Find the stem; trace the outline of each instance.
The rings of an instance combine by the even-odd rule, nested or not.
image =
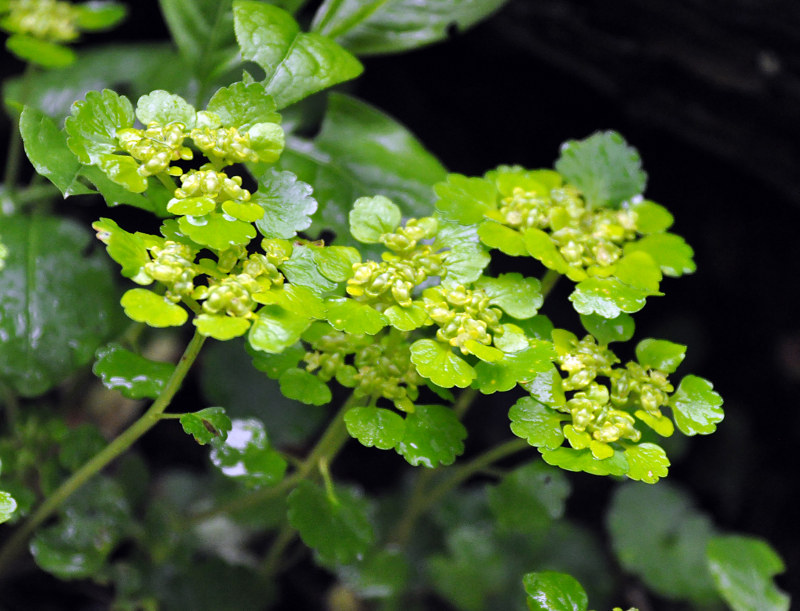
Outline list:
[[[454,469],[452,474],[431,489],[426,489],[425,485],[418,485],[413,494],[406,511],[389,536],[390,541],[402,546],[406,544],[412,533],[417,520],[431,508],[441,501],[447,494],[473,475],[505,457],[530,447],[526,440],[520,439],[513,439],[486,451],[460,467]],[[430,480],[434,471],[426,471],[420,478],[420,484],[424,477],[426,482]]]
[[[541,288],[543,297],[546,298],[558,280],[562,275],[552,269],[548,269],[541,281]]]
[[[280,567],[280,561],[286,549],[296,537],[296,531],[287,520],[285,521],[281,529],[272,543],[265,558],[260,571],[263,576],[268,577],[275,575]]]
[[[88,461],[47,498],[19,529],[10,538],[0,552],[0,574],[6,566],[20,551],[35,529],[56,511],[74,492],[111,462],[126,451],[143,435],[156,424],[178,390],[202,347],[205,338],[196,331],[162,392],[146,412],[127,429],[112,441],[102,450]]]

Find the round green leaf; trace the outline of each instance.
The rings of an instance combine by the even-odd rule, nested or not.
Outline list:
[[[675,371],[684,359],[686,351],[686,346],[664,340],[650,339],[645,339],[638,343],[636,347],[636,353],[637,361],[645,368],[657,369],[667,373],[671,373]]]
[[[463,388],[469,385],[476,378],[476,373],[473,367],[463,359],[453,353],[449,346],[432,339],[421,339],[414,342],[411,346],[411,359],[420,375],[429,379],[438,386],[445,388],[456,386]]]
[[[522,235],[519,231],[492,221],[486,221],[479,226],[478,231],[478,235],[482,243],[489,247],[498,249],[502,252],[511,256],[525,256],[528,252]]]
[[[195,108],[180,96],[163,90],[156,90],[139,98],[136,108],[136,116],[142,124],[146,126],[153,122],[165,125],[174,122],[182,123],[188,130],[195,126],[196,112]]]
[[[181,215],[204,216],[216,210],[217,204],[214,198],[207,196],[201,196],[197,197],[175,198],[169,200],[167,204],[167,211],[176,215]]]
[[[21,34],[15,34],[6,39],[6,48],[21,59],[46,68],[63,68],[74,63],[77,57],[74,51],[70,48],[60,44]]]
[[[673,224],[674,219],[671,213],[664,207],[654,202],[648,200],[644,200],[633,205],[631,208],[636,214],[636,228],[639,233],[644,234],[660,233],[666,231]]]
[[[201,335],[223,341],[244,335],[249,330],[251,322],[250,319],[234,317],[223,315],[215,315],[203,313],[195,317],[192,321]]]
[[[626,254],[639,251],[645,252],[653,258],[665,275],[676,277],[694,272],[696,268],[693,258],[694,251],[681,236],[669,233],[657,233],[648,235],[637,241],[627,243],[623,249]]]
[[[673,411],[673,416],[678,427],[684,434],[691,436],[698,434],[710,434],[716,430],[716,424],[723,420],[724,414],[722,407],[723,401],[719,394],[713,391],[713,385],[708,380],[692,375],[688,375],[682,379],[677,391],[670,397],[669,404]]]
[[[486,212],[496,209],[498,193],[494,184],[482,178],[468,177],[458,174],[449,174],[446,181],[433,186],[438,199],[435,204],[442,217],[466,225],[475,224],[482,220]]]
[[[281,392],[288,398],[297,400],[303,403],[313,405],[323,405],[329,403],[332,398],[331,392],[327,384],[326,384],[316,376],[304,370],[297,368],[290,368],[283,372],[279,379]]]
[[[98,350],[96,354],[96,361],[93,367],[93,371],[107,388],[119,391],[123,396],[134,399],[150,398],[155,399],[160,394],[174,370],[174,365],[150,360],[123,348],[119,344],[113,343]]]
[[[392,327],[402,331],[411,331],[424,325],[430,319],[425,308],[413,302],[410,306],[404,307],[397,305],[393,305],[386,309],[383,313]]]
[[[204,445],[216,439],[224,441],[232,428],[232,424],[223,407],[210,407],[196,412],[184,414],[179,419],[183,429],[186,434],[192,435],[197,443]]]
[[[614,276],[624,284],[654,293],[658,293],[660,283],[662,279],[662,274],[659,266],[650,255],[642,251],[634,251],[626,254],[618,260],[614,267]]]
[[[374,407],[354,407],[346,412],[344,419],[348,432],[351,436],[367,447],[376,447],[383,450],[391,449],[397,446],[404,436],[406,425],[404,420],[399,414],[386,409]]]
[[[317,319],[324,319],[326,310],[324,301],[310,289],[304,286],[296,284],[284,284],[279,288],[273,288],[268,291],[254,295],[255,301],[267,305],[277,305],[288,311],[301,315]]]
[[[573,472],[585,472],[596,475],[624,475],[628,470],[628,465],[623,453],[619,452],[608,458],[599,460],[594,457],[590,449],[577,450],[566,447],[559,447],[555,449],[540,449],[544,461],[551,465]]]
[[[622,313],[633,313],[642,309],[645,305],[647,296],[653,293],[646,290],[626,285],[613,278],[603,278],[591,277],[577,284],[569,299],[578,313],[586,315],[595,314],[605,318],[615,319]]]
[[[102,91],[90,91],[86,93],[85,100],[76,102],[71,106],[71,116],[66,119],[65,128],[68,135],[67,145],[83,163],[97,163],[100,155],[115,153],[119,149],[115,133],[119,129],[133,126],[135,117],[133,108],[128,98],[107,89]]]
[[[232,246],[240,246],[247,245],[256,235],[255,228],[249,223],[238,220],[229,220],[221,213],[211,213],[205,216],[183,216],[178,219],[178,226],[183,233],[198,244],[204,245],[216,250],[224,250]]]
[[[526,440],[530,445],[541,448],[554,449],[560,447],[564,440],[564,435],[562,431],[562,422],[568,419],[568,416],[550,408],[531,397],[522,397],[510,408],[508,416],[511,421],[511,429],[514,434]]]
[[[136,193],[142,193],[147,190],[148,186],[147,178],[138,173],[139,166],[138,162],[131,157],[117,154],[99,154],[95,156],[94,164],[113,182],[123,187],[129,191]]]
[[[270,446],[263,423],[255,419],[240,420],[236,419],[231,422],[231,427],[226,437],[215,437],[212,441],[213,448],[210,454],[211,461],[226,476],[240,480],[247,486],[254,487],[275,485],[282,480],[288,464],[281,454]]]
[[[246,129],[257,123],[265,122],[278,123],[281,119],[280,114],[276,112],[276,105],[273,99],[267,92],[263,83],[248,83],[238,82],[229,86],[218,89],[209,101],[206,110],[219,116],[223,125]]]
[[[124,309],[127,316],[137,322],[145,323],[153,327],[181,326],[187,321],[188,315],[185,309],[161,296],[147,289],[135,288],[127,291],[123,296],[120,302]]]
[[[548,571],[525,574],[523,578],[523,585],[527,595],[528,608],[532,611],[586,611],[588,607],[588,597],[584,589],[576,579],[567,574]]]
[[[599,344],[603,345],[607,345],[613,342],[624,342],[629,340],[633,337],[635,330],[635,324],[633,318],[625,313],[621,313],[613,318],[606,318],[597,314],[581,314],[580,317],[581,322],[586,330],[597,339]]]
[[[298,232],[309,228],[312,222],[311,216],[317,211],[318,203],[312,195],[313,191],[311,186],[299,180],[295,174],[287,171],[281,172],[271,168],[258,176],[259,187],[257,192],[252,195],[251,201],[264,209],[264,215],[255,221],[258,231],[267,238],[280,238],[289,239],[295,236]]]
[[[668,475],[668,469],[670,462],[664,450],[661,446],[651,443],[639,443],[641,444],[626,446],[625,455],[629,467],[626,475],[631,479],[644,482],[650,484],[656,483],[659,479]]]
[[[294,244],[290,259],[279,266],[281,270],[291,283],[308,287],[320,296],[335,290],[339,285],[322,274],[315,260],[314,251],[312,247],[301,244]]]
[[[350,230],[353,237],[362,243],[379,243],[381,235],[393,232],[400,224],[402,216],[400,210],[391,200],[384,196],[379,195],[374,197],[363,197],[356,200],[349,214]]]
[[[301,335],[311,324],[311,319],[304,315],[286,310],[278,306],[266,306],[258,311],[258,317],[251,327],[248,337],[250,345],[255,349],[270,353],[279,353],[299,340]]]
[[[543,303],[543,298],[540,281],[535,278],[525,278],[519,273],[501,274],[498,278],[482,277],[474,284],[485,291],[490,298],[490,303],[498,306],[511,316],[518,319],[526,319],[534,316]]]
[[[327,246],[323,247],[312,247],[314,260],[321,274],[327,278],[335,282],[344,282],[353,276],[353,266],[361,261],[361,256],[358,250],[354,248],[345,246]]]
[[[373,335],[377,333],[388,324],[387,318],[377,310],[369,305],[347,298],[331,298],[326,301],[326,319],[335,329],[356,335],[368,334]]]
[[[463,440],[467,437],[467,432],[452,409],[438,405],[417,405],[414,412],[407,414],[405,421],[405,431],[402,439],[397,445],[397,451],[413,466],[422,465],[429,468],[433,468],[439,465],[450,465],[464,450]]]

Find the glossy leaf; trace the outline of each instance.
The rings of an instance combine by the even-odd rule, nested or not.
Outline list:
[[[604,318],[615,319],[622,313],[633,313],[642,309],[646,302],[646,297],[652,293],[646,290],[626,285],[613,278],[602,278],[592,277],[578,283],[569,298],[577,312],[586,315],[596,314]]]
[[[281,454],[271,447],[264,426],[260,421],[253,419],[242,420],[234,419],[226,437],[217,437],[211,441],[213,446],[210,455],[211,461],[226,476],[237,479],[249,487],[272,486],[282,480],[288,464]]]
[[[468,284],[479,279],[490,261],[490,256],[482,245],[477,243],[461,243],[442,253],[445,265],[444,280],[459,284]]]
[[[238,0],[234,5],[234,28],[243,58],[259,64],[266,73],[264,84],[268,93],[273,96],[279,109],[300,100],[317,91],[356,77],[362,72],[363,68],[358,60],[329,38],[313,33],[302,33],[297,23],[290,14],[274,6],[247,0]]]
[[[372,197],[363,197],[356,200],[349,214],[350,231],[354,238],[363,243],[380,243],[380,237],[384,234],[393,232],[400,224],[402,215],[399,208],[387,197],[379,195]]]
[[[303,286],[308,288],[320,296],[333,291],[337,288],[338,283],[332,281],[321,273],[316,261],[315,252],[313,247],[300,244],[294,244],[290,259],[280,265],[280,269],[291,283]]]
[[[244,335],[250,329],[251,321],[246,318],[241,318],[224,315],[216,315],[203,313],[196,316],[192,321],[200,334],[207,337],[211,337],[220,341],[226,341]]]
[[[662,278],[662,274],[659,266],[650,255],[641,251],[634,251],[626,254],[620,259],[616,263],[614,267],[614,276],[626,285],[641,289],[655,293],[659,292],[659,286]]]
[[[437,183],[434,188],[438,198],[435,204],[443,218],[463,224],[475,224],[482,220],[486,212],[494,210],[497,205],[498,192],[492,183],[481,178],[472,178],[457,174],[449,174],[445,182]]]
[[[510,390],[518,383],[530,382],[540,375],[548,372],[551,368],[551,361],[556,357],[550,342],[538,341],[524,349],[513,353],[505,353],[501,359],[494,363],[481,362],[476,365],[475,369],[477,374],[476,383],[480,391],[485,394],[490,394],[497,391],[504,392]]]
[[[152,283],[152,279],[144,270],[144,266],[151,261],[145,241],[139,234],[132,234],[119,227],[112,219],[102,218],[93,223],[92,227],[97,233],[97,238],[106,245],[106,249],[110,257],[121,266],[121,275],[132,279],[139,284],[146,285]]]
[[[254,349],[247,344],[245,347],[248,353],[252,358],[252,363],[255,368],[265,373],[272,379],[278,380],[284,372],[289,369],[297,367],[300,361],[305,354],[305,350],[300,344],[296,344],[287,348],[280,353],[276,354],[269,354]]]
[[[205,216],[181,216],[178,220],[178,225],[181,231],[192,240],[198,244],[209,247],[215,250],[224,250],[233,246],[240,246],[248,244],[256,235],[256,231],[250,223],[237,220],[229,220],[221,213],[212,213]]]
[[[251,201],[262,207],[266,213],[256,221],[256,226],[261,234],[268,238],[278,238],[289,239],[296,236],[297,232],[310,228],[312,221],[311,217],[317,210],[318,204],[312,195],[312,187],[299,179],[292,172],[269,169],[258,175],[259,189],[252,196]]]
[[[678,367],[684,359],[686,351],[686,346],[664,340],[650,339],[645,339],[638,343],[636,347],[636,357],[638,362],[646,368],[657,369],[667,373],[673,373]]]
[[[390,325],[399,330],[404,331],[411,331],[424,325],[429,319],[427,312],[422,306],[414,303],[407,307],[395,305],[389,307],[383,313]]]
[[[356,301],[348,298],[331,298],[326,301],[326,319],[335,329],[356,335],[368,334],[373,335],[377,333],[388,324],[386,317],[371,306]]]
[[[485,291],[490,298],[490,303],[499,307],[514,318],[521,319],[530,318],[536,314],[543,302],[543,298],[540,281],[535,278],[525,278],[519,273],[502,274],[497,278],[483,277],[474,284]]]
[[[682,237],[671,233],[656,233],[644,237],[634,242],[627,243],[623,249],[626,254],[639,251],[647,253],[658,264],[665,275],[675,277],[692,273],[697,269],[693,259],[694,251],[685,241]]]
[[[76,58],[75,52],[70,48],[60,44],[21,34],[13,34],[6,41],[6,48],[19,58],[45,68],[63,68],[75,62]]]
[[[405,420],[405,431],[401,441],[396,446],[397,452],[401,455],[413,466],[422,465],[432,469],[440,465],[451,465],[464,450],[463,442],[467,435],[467,431],[452,409],[438,405],[417,405],[412,413],[407,414]]]
[[[491,487],[488,493],[489,505],[497,521],[497,526],[506,531],[536,534],[549,527],[551,521],[563,517],[565,501],[570,492],[569,482],[563,473],[536,460],[516,469],[504,477],[498,485]]]
[[[523,586],[528,596],[527,601],[528,608],[532,611],[586,611],[588,607],[588,598],[584,589],[575,578],[567,574],[548,571],[529,573],[523,577]]]
[[[141,322],[153,327],[182,326],[188,320],[188,314],[184,308],[149,290],[136,288],[128,290],[123,296],[120,302],[127,316],[137,322]]]
[[[719,394],[713,391],[713,385],[708,380],[692,375],[688,375],[682,379],[677,391],[670,397],[669,404],[672,409],[676,425],[685,435],[708,434],[713,433],[716,429],[716,424],[723,420],[724,414],[722,407],[723,401]]]
[[[478,231],[478,235],[482,243],[489,247],[498,249],[502,252],[511,256],[523,256],[529,254],[522,235],[519,231],[492,221],[486,221],[479,226]]]
[[[119,391],[123,396],[134,399],[150,398],[154,399],[159,396],[173,372],[175,367],[170,363],[153,361],[126,349],[117,343],[112,343],[98,350],[95,356],[96,360],[92,370],[107,388]]]
[[[357,263],[361,263],[361,255],[359,251],[353,247],[341,246],[312,247],[313,257],[318,269],[323,276],[335,282],[344,282],[353,276],[353,266]]]
[[[331,392],[328,386],[316,376],[302,369],[296,368],[289,368],[279,378],[281,392],[288,398],[297,400],[303,403],[313,405],[323,405],[329,403],[332,398]]]
[[[86,94],[85,99],[74,103],[71,110],[71,116],[66,119],[65,128],[68,135],[67,142],[68,146],[81,162],[88,164],[96,164],[109,155],[113,155],[118,149],[116,130],[133,126],[135,117],[133,107],[128,99],[110,90],[101,91],[91,91]]]
[[[628,470],[626,475],[631,479],[651,484],[656,483],[659,479],[668,475],[668,469],[670,462],[664,450],[661,446],[651,443],[640,443],[626,447],[625,456],[628,463]]]
[[[8,492],[0,491],[0,524],[6,522],[12,518],[17,508],[17,502]]]
[[[248,337],[250,345],[255,349],[270,353],[279,353],[299,340],[301,335],[311,323],[311,319],[306,316],[288,311],[278,306],[265,306],[258,311],[256,320],[251,326]]]
[[[624,475],[628,470],[628,463],[621,452],[617,452],[609,458],[598,460],[589,449],[576,450],[568,447],[560,447],[552,450],[548,449],[541,450],[543,460],[547,463],[572,472],[584,472],[596,475]]]
[[[276,105],[262,83],[249,83],[237,82],[216,91],[207,104],[206,110],[219,116],[223,125],[236,127],[241,130],[246,130],[254,124],[267,122],[274,123],[279,123],[281,119],[280,114],[276,112]]]
[[[404,419],[397,413],[386,409],[374,407],[355,407],[348,410],[345,414],[344,419],[346,427],[350,436],[356,439],[364,446],[387,450],[396,447],[403,439],[406,427]]]
[[[137,103],[135,115],[144,126],[154,122],[164,125],[174,122],[182,123],[186,128],[190,129],[195,126],[196,112],[195,108],[180,96],[161,90],[156,90],[139,98]]]
[[[674,599],[687,599],[699,605],[712,602],[717,599],[705,557],[705,549],[713,534],[712,525],[707,517],[696,510],[687,495],[664,481],[655,486],[643,486],[639,484],[628,484],[618,489],[613,497],[607,517],[607,524],[614,550],[621,565],[627,570],[640,577],[658,594]]]
[[[229,433],[232,429],[232,422],[222,407],[210,407],[191,413],[181,415],[180,419],[180,423],[185,433],[193,436],[196,442],[201,445],[205,445],[215,440],[225,441]]]
[[[563,388],[561,376],[555,366],[552,364],[546,372],[539,374],[529,382],[522,384],[523,388],[529,392],[534,398],[548,406],[555,407],[561,406],[565,404],[566,400]]]
[[[327,564],[346,564],[352,562],[367,551],[374,538],[373,528],[368,518],[368,506],[366,501],[352,490],[338,486],[333,489],[335,497],[331,497],[325,490],[308,481],[302,481],[288,497],[288,518],[290,523],[299,533],[304,543],[316,551]]]
[[[319,215],[311,229],[317,235],[323,228],[335,231],[339,245],[349,239],[348,215],[354,200],[365,196],[384,195],[400,206],[406,216],[420,217],[429,215],[433,198],[432,185],[446,177],[444,168],[407,129],[389,116],[357,99],[339,94],[330,94],[327,111],[319,134],[313,142],[291,139],[279,163],[280,168],[293,171],[302,180],[312,185],[320,205]]]
[[[560,156],[555,165],[556,170],[564,176],[567,182],[576,186],[580,189],[590,208],[609,207],[618,207],[623,202],[641,194],[644,190],[647,177],[641,167],[641,160],[637,151],[628,145],[618,133],[610,131],[598,132],[581,141],[569,141],[562,145]]]
[[[613,342],[624,342],[629,340],[633,337],[635,330],[635,324],[633,318],[627,314],[622,313],[613,318],[606,318],[597,314],[580,315],[581,322],[585,329],[598,340],[598,344],[607,345]]]
[[[789,611],[791,598],[775,586],[772,578],[786,570],[783,561],[770,545],[758,538],[732,535],[714,537],[709,541],[706,553],[709,567],[718,591],[734,611]]]
[[[316,13],[312,27],[320,33],[335,39],[355,54],[373,54],[403,51],[446,39],[453,24],[463,31],[490,15],[504,4],[507,0],[438,0],[431,2],[421,3],[410,0],[369,0],[365,2],[357,0],[326,0]]]
[[[561,254],[549,234],[539,229],[533,228],[528,228],[522,234],[524,243],[529,255],[538,260],[546,267],[566,276],[576,282],[580,282],[586,278],[586,273],[582,268],[570,266]]]
[[[42,215],[29,217],[6,216],[2,220],[2,240],[8,250],[5,266],[0,272],[0,334],[2,345],[0,352],[0,378],[21,396],[28,397],[44,393],[90,361],[99,345],[110,335],[116,324],[118,308],[112,273],[104,252],[84,253],[92,240],[87,230],[70,221]]]
[[[321,319],[325,318],[325,303],[317,294],[307,287],[297,284],[284,284],[282,287],[255,295],[254,299],[259,303],[277,305],[288,311],[310,318]]]
[[[435,384],[444,388],[458,387],[463,388],[469,385],[476,376],[475,370],[465,360],[453,353],[449,346],[437,341],[429,339],[421,339],[414,342],[411,346],[411,359],[420,375],[429,379]]]
[[[522,397],[510,408],[508,416],[511,421],[511,430],[515,435],[524,439],[531,445],[540,448],[555,449],[561,446],[564,440],[564,435],[562,431],[562,422],[568,420],[568,416],[550,408],[531,397]]]

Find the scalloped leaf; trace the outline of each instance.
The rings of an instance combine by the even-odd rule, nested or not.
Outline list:
[[[358,302],[352,299],[336,297],[326,300],[326,319],[335,329],[355,335],[361,335],[365,334],[372,335],[376,334],[388,324],[387,318],[381,313],[369,305]]]
[[[671,233],[656,233],[644,237],[634,242],[627,243],[624,247],[624,253],[644,252],[651,256],[660,267],[663,274],[673,277],[677,277],[697,271],[693,258],[694,252],[691,246],[687,244],[682,237]]]
[[[68,135],[67,145],[80,161],[87,164],[97,164],[103,155],[111,155],[118,150],[116,135],[118,129],[132,127],[135,119],[133,107],[129,99],[113,91],[106,89],[102,91],[88,91],[84,100],[75,102],[71,109],[71,116],[66,119],[65,128]]]
[[[625,313],[621,313],[614,318],[606,318],[597,314],[580,314],[580,320],[586,331],[595,337],[600,345],[607,345],[613,342],[625,342],[629,340],[633,337],[635,330],[635,324],[633,318]]]
[[[333,488],[333,497],[322,488],[308,481],[301,481],[297,487],[287,498],[289,523],[298,531],[304,543],[316,551],[326,564],[350,564],[367,551],[374,539],[374,532],[368,516],[368,501],[351,489],[340,486]]]
[[[641,159],[635,148],[629,146],[621,135],[612,131],[596,133],[582,140],[572,140],[562,144],[560,157],[555,164],[555,168],[567,181],[580,189],[590,208],[607,207],[617,208],[623,202],[641,194],[645,188],[647,177],[641,166]]]
[[[421,339],[414,342],[411,346],[411,359],[420,375],[431,380],[436,385],[445,388],[456,386],[462,388],[469,386],[476,376],[474,368],[462,358],[453,353],[449,346],[431,339]]]
[[[291,312],[278,306],[268,306],[260,309],[257,313],[257,319],[253,322],[248,335],[248,341],[254,349],[270,353],[279,353],[299,340],[301,335],[310,325],[312,321],[308,316],[299,313]]]
[[[401,210],[388,198],[381,195],[370,197],[362,197],[356,200],[349,214],[350,232],[355,239],[363,243],[379,243],[382,235],[388,233],[392,233],[399,225],[402,219]]]
[[[288,398],[297,400],[308,405],[323,405],[328,403],[332,400],[332,395],[328,385],[314,375],[305,370],[297,368],[289,368],[282,373],[279,379],[281,392]]]
[[[396,450],[413,466],[423,465],[428,468],[434,468],[440,465],[451,465],[464,450],[463,442],[468,432],[452,409],[438,405],[417,405],[412,413],[407,414],[405,420],[405,429],[402,439],[396,446]]]
[[[416,303],[412,303],[409,307],[403,307],[399,305],[393,305],[386,309],[383,313],[392,327],[402,331],[411,331],[420,327],[430,320],[425,308]]]
[[[722,409],[723,400],[719,394],[714,391],[712,383],[705,379],[692,375],[687,375],[682,380],[676,392],[670,397],[669,404],[673,411],[673,415],[676,425],[685,435],[692,436],[698,434],[712,434],[716,429],[716,424],[722,421],[724,417],[724,413]]]
[[[164,125],[174,122],[182,123],[188,129],[194,128],[196,118],[196,109],[179,95],[170,93],[164,90],[155,90],[148,94],[140,97],[137,102],[135,114],[141,123],[146,126],[153,122]]]
[[[222,87],[216,91],[207,104],[206,110],[218,114],[224,126],[232,126],[244,131],[253,125],[259,123],[280,123],[282,117],[276,110],[276,104],[262,83],[250,83],[236,82],[226,87]]]
[[[525,349],[511,353],[505,353],[499,361],[493,363],[483,362],[476,364],[475,368],[477,376],[474,385],[484,394],[491,394],[498,391],[503,392],[510,390],[518,383],[530,382],[539,375],[548,372],[551,368],[551,362],[555,356],[550,342],[536,340]],[[527,339],[524,344],[528,345]]]
[[[200,334],[207,337],[211,337],[220,341],[226,341],[244,335],[250,328],[251,321],[246,318],[241,318],[224,315],[218,315],[203,313],[196,316],[192,321]]]
[[[302,244],[296,243],[291,253],[290,259],[279,266],[281,270],[292,284],[304,286],[321,296],[335,290],[339,284],[322,275],[317,264],[313,247]]]
[[[194,437],[195,441],[201,445],[205,445],[215,440],[225,441],[229,433],[232,429],[233,425],[224,408],[220,407],[210,407],[194,412],[181,415],[179,419],[181,425],[185,433]]]
[[[247,0],[239,0],[233,5],[234,19],[234,29],[243,59],[253,61],[263,68],[266,75],[263,82],[266,90],[274,99],[278,108],[283,108],[316,92],[357,76],[364,70],[357,59],[329,38],[313,33],[303,33],[294,18],[282,9],[259,2]]]
[[[444,219],[455,221],[465,225],[477,223],[483,219],[486,212],[496,210],[498,193],[493,183],[482,178],[464,176],[460,174],[448,174],[445,182],[440,182],[433,187],[438,198],[434,205]]]
[[[144,266],[151,261],[145,242],[140,235],[130,233],[119,227],[115,221],[107,218],[101,218],[92,224],[92,228],[97,232],[98,239],[105,244],[109,256],[122,267],[121,274],[125,277],[130,278],[139,284],[147,285],[151,283],[152,279],[144,270]]]
[[[149,398],[154,399],[160,395],[175,368],[173,364],[153,361],[126,349],[117,343],[112,343],[98,350],[95,355],[96,361],[93,366],[93,373],[98,376],[105,387],[119,391],[123,396],[133,399]]]
[[[629,467],[626,475],[631,479],[651,484],[656,483],[659,479],[668,475],[668,469],[670,462],[664,450],[661,446],[651,443],[642,443],[625,447],[625,456]]]
[[[527,278],[518,273],[506,273],[496,278],[484,277],[475,282],[475,286],[481,288],[489,295],[491,304],[498,306],[511,316],[518,319],[525,319],[533,317],[542,305],[544,299],[542,294],[540,281],[535,278]]]
[[[289,239],[296,236],[298,232],[310,228],[312,221],[311,216],[317,211],[318,203],[312,195],[313,191],[312,187],[299,179],[294,173],[287,171],[279,171],[271,168],[256,176],[260,187],[252,196],[250,201],[264,208],[264,215],[256,221],[256,226],[261,234],[268,238],[278,238]]]
[[[566,403],[566,399],[563,388],[561,375],[555,365],[551,365],[547,371],[536,376],[532,381],[523,383],[522,386],[537,400],[549,406],[554,407],[562,406]]]
[[[569,298],[578,313],[586,315],[596,314],[609,319],[615,319],[622,313],[633,313],[639,311],[645,306],[647,296],[654,294],[647,290],[626,285],[614,278],[602,278],[592,277],[578,283]]]
[[[479,279],[492,258],[482,245],[478,243],[463,242],[455,245],[449,250],[442,253],[445,266],[444,280],[460,284],[468,284]]]
[[[637,344],[635,352],[637,360],[643,367],[660,370],[666,373],[673,373],[679,366],[685,358],[686,346],[668,341],[649,338],[643,340]]]
[[[562,429],[562,422],[569,420],[568,416],[550,408],[531,397],[522,397],[510,408],[508,416],[511,422],[511,431],[517,436],[524,439],[531,445],[538,448],[555,449],[561,446],[564,440],[564,435]]]
[[[214,212],[204,216],[181,216],[178,220],[178,226],[185,235],[198,244],[220,251],[235,246],[245,246],[256,236],[256,229],[249,223],[234,219],[230,220],[222,214]]]
[[[553,449],[540,449],[544,461],[549,464],[572,472],[584,472],[596,475],[613,475],[618,476],[626,474],[629,468],[623,452],[615,452],[611,457],[600,460],[595,457],[590,449],[576,450],[565,446]]]
[[[495,248],[508,255],[513,256],[526,256],[528,252],[522,233],[516,230],[493,221],[486,221],[479,226],[478,231],[478,235],[482,243],[491,248]]]
[[[366,447],[374,447],[384,450],[395,448],[403,439],[406,427],[405,420],[398,414],[390,410],[376,407],[355,407],[350,409],[345,413],[344,420],[348,433]]]
[[[188,319],[188,314],[184,308],[149,290],[137,288],[128,290],[123,296],[120,302],[124,309],[126,315],[134,321],[144,323],[150,326],[159,328],[173,326],[182,326]]]
[[[550,571],[528,573],[523,576],[523,584],[527,597],[528,608],[532,611],[588,611],[588,596],[579,582],[573,577],[567,574]]]

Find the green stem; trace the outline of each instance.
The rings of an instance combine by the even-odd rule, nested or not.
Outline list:
[[[558,280],[562,275],[552,269],[548,269],[541,281],[541,289],[543,297],[546,298],[549,294]]]
[[[280,568],[280,563],[286,549],[296,537],[296,531],[287,520],[286,521],[270,546],[261,568],[261,574],[266,577],[270,577],[276,574]]]
[[[530,448],[529,444],[524,439],[513,439],[486,451],[460,467],[454,468],[451,475],[429,490],[426,485],[418,486],[413,495],[406,511],[389,536],[389,541],[402,546],[407,543],[412,533],[417,520],[431,508],[441,501],[447,494],[473,475],[488,467],[497,461],[517,452]],[[427,476],[426,481],[430,480],[434,471],[425,472],[423,477]]]
[[[146,412],[127,429],[112,441],[102,450],[88,461],[47,498],[19,529],[10,538],[0,552],[0,575],[9,562],[15,558],[35,529],[54,513],[65,501],[85,483],[115,459],[126,451],[143,435],[159,421],[161,415],[169,405],[197,357],[206,338],[196,332],[193,336],[161,393]]]

